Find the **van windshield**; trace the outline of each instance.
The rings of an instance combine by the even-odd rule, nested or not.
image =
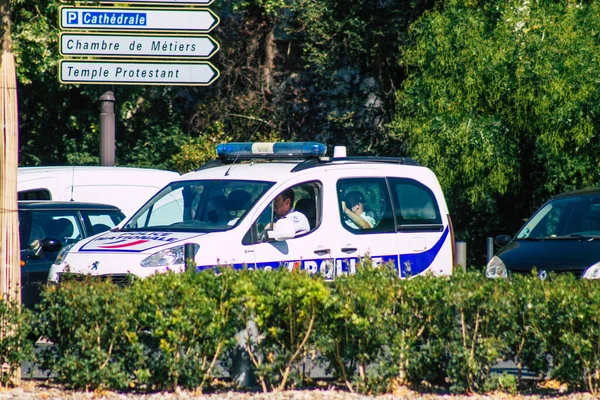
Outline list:
[[[173,182],[159,192],[126,223],[122,230],[127,231],[137,230],[152,231],[188,231],[199,232],[224,231],[233,228],[242,220],[253,206],[272,186],[273,182],[238,180],[196,180]]]

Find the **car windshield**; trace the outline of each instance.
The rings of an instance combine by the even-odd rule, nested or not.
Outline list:
[[[230,229],[238,224],[253,206],[273,184],[273,182],[238,180],[196,180],[173,182],[159,192],[126,223],[122,230],[129,231],[135,230],[154,231],[186,231],[201,232],[222,231]]]
[[[573,238],[588,237],[600,237],[600,195],[581,195],[583,196],[562,198],[550,201],[540,208],[517,234],[517,239]]]

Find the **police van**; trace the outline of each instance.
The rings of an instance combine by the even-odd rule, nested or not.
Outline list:
[[[64,273],[104,275],[116,282],[129,280],[131,274],[142,278],[162,271],[184,271],[186,258],[193,257],[198,270],[222,266],[255,269],[285,268],[323,274],[328,279],[354,272],[358,262],[367,255],[374,264],[393,263],[400,278],[429,273],[436,275],[451,275],[453,268],[454,237],[447,205],[438,181],[433,172],[409,158],[346,156],[344,147],[336,146],[333,157],[326,157],[326,145],[312,142],[287,143],[230,143],[217,145],[218,158],[173,181],[155,195],[128,220],[110,231],[81,241],[62,250],[49,274],[49,281],[59,282]]]

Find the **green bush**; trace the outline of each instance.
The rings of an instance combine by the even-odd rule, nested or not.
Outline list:
[[[507,297],[510,293],[510,282],[506,280],[489,280],[479,273],[467,273],[453,276],[444,288],[443,296],[446,300],[447,312],[451,312],[455,320],[454,329],[447,330],[450,336],[439,338],[445,342],[448,355],[446,370],[446,378],[452,392],[482,392],[492,366],[498,361],[504,359],[510,354],[508,343],[502,339],[502,334],[507,325],[507,317],[511,311],[511,305]]]
[[[319,349],[330,371],[352,391],[368,392],[371,388],[369,381],[376,379],[377,373],[367,368],[371,365],[378,364],[383,358],[383,347],[389,343],[388,327],[394,312],[393,306],[395,298],[394,283],[397,279],[394,270],[385,266],[377,268],[371,266],[371,260],[367,257],[357,265],[356,274],[339,277],[330,285],[331,296],[320,314],[320,326],[322,330],[318,335]]]
[[[319,333],[317,329],[318,316],[330,294],[321,275],[311,276],[304,271],[290,272],[283,268],[274,271],[264,270],[247,271],[240,274],[240,294],[243,306],[241,320],[250,322],[246,334],[246,349],[256,369],[256,374],[264,392],[270,389],[283,389],[287,387],[300,385],[304,377],[303,364],[307,355],[315,352],[315,341]],[[252,332],[255,323],[257,332]]]
[[[409,385],[418,386],[423,380],[434,384],[444,384],[446,367],[448,363],[445,338],[449,336],[454,324],[454,315],[447,306],[448,300],[445,296],[445,289],[449,284],[448,277],[416,276],[410,279],[395,281],[395,297],[393,305],[394,310],[386,335],[389,339],[390,352],[388,357],[382,365],[380,376],[387,379],[387,390],[391,389],[390,385]]]
[[[82,282],[73,281],[64,283],[59,286],[49,286],[43,291],[38,318],[37,333],[54,344],[43,349],[40,355],[41,368],[55,373],[57,381],[75,389],[124,389],[130,387],[133,383],[127,367],[129,362],[129,349],[137,334],[133,330],[132,322],[136,311],[127,291],[108,281],[95,280],[90,278]]]
[[[0,298],[0,368],[0,386],[7,386],[13,384],[12,380],[18,368],[20,368],[23,361],[32,359],[33,355],[33,343],[30,338],[32,323],[33,325],[31,311],[21,307],[19,303],[9,298]]]
[[[56,381],[73,388],[151,391],[183,389],[210,390],[220,376],[216,367],[226,368],[232,364],[232,353],[241,345],[248,353],[263,391],[315,386],[310,379],[311,368],[319,361],[350,391],[365,393],[387,393],[399,385],[435,385],[456,392],[482,392],[501,390],[514,393],[521,382],[521,376],[491,375],[491,367],[501,360],[515,360],[518,369],[527,368],[543,380],[548,370],[551,377],[573,389],[599,393],[600,379],[600,291],[597,282],[580,280],[566,275],[552,275],[544,282],[534,276],[515,276],[508,280],[490,280],[475,271],[448,277],[418,276],[401,280],[389,266],[372,267],[368,257],[357,268],[357,273],[327,283],[320,275],[312,276],[302,271],[230,270],[158,274],[123,287],[91,278],[49,287],[43,293],[39,313],[34,317],[11,302],[0,302],[0,318],[6,322],[0,347],[0,360],[14,369],[31,355],[32,337],[44,336],[53,343],[40,354],[41,368],[54,372]],[[3,374],[2,385],[8,382],[9,374]]]
[[[235,334],[245,326],[244,322],[238,318],[239,297],[234,297],[237,275],[228,269],[217,275],[212,269],[198,273],[192,272],[159,274],[137,282],[131,287],[131,301],[135,311],[137,339],[132,349],[132,367],[138,386],[151,389],[173,389],[180,387],[191,389],[205,389],[214,375],[219,358],[230,351],[235,344]]]
[[[548,288],[548,316],[551,322],[547,323],[544,338],[548,346],[548,350],[553,358],[552,378],[568,384],[571,389],[586,389],[595,396],[599,391],[600,379],[600,288],[597,281],[579,280],[570,275],[552,276],[552,281]]]
[[[543,379],[549,367],[548,362],[548,346],[546,340],[547,334],[551,328],[553,315],[548,308],[546,289],[551,282],[539,280],[535,272],[530,275],[516,275],[512,277],[507,292],[502,300],[506,305],[509,312],[502,321],[505,327],[501,333],[501,339],[508,344],[510,353],[506,358],[514,360],[518,370],[517,377],[518,384],[522,385],[522,371],[526,367],[529,372],[535,374],[538,379]]]

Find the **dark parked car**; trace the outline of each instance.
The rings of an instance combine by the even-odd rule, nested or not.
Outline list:
[[[35,201],[19,201],[19,229],[21,249],[22,285],[22,301],[25,306],[31,308],[40,301],[40,286],[47,283],[48,275],[51,266],[61,249],[82,239],[113,228],[124,219],[124,215],[119,208],[111,205],[77,202]]]
[[[504,277],[517,273],[530,273],[535,268],[541,278],[545,278],[549,272],[574,274],[578,277],[588,279],[600,279],[600,189],[586,189],[557,195],[544,204],[525,224],[513,239],[506,235],[496,236],[496,244],[502,247],[487,265],[486,276],[491,278]]]

